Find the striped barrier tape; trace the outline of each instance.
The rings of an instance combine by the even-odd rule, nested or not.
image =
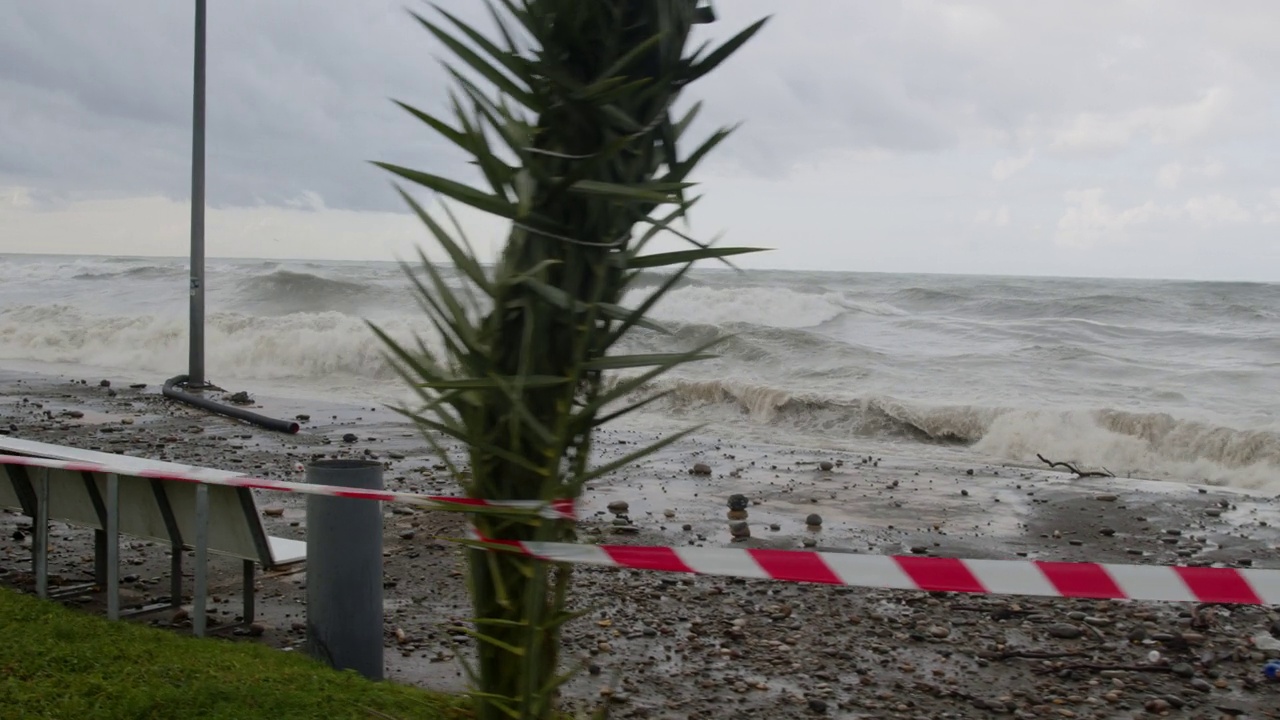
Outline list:
[[[907,556],[862,555],[798,550],[687,548],[536,542],[484,539],[473,531],[471,544],[495,550],[504,550],[554,562],[661,571],[888,589],[1006,595],[1264,605],[1280,605],[1280,570],[1032,561],[972,560]]]
[[[97,473],[224,486],[250,488],[303,494],[411,504],[442,510],[475,512],[487,509],[509,509],[534,512],[545,518],[573,520],[577,518],[574,500],[568,499],[556,500],[549,503],[535,500],[525,501],[516,500],[497,501],[459,497],[430,495],[380,490],[366,490],[257,478],[245,475],[228,477],[224,471],[193,467],[184,471],[157,471],[128,468],[115,468],[101,464],[22,456],[0,455],[0,465],[14,465]]]
[[[646,570],[889,589],[1007,595],[1265,605],[1280,605],[1280,570],[1033,561],[973,560],[911,556],[886,556],[775,549],[688,548],[536,542],[487,539],[473,534],[472,545],[526,555],[547,561]],[[0,465],[15,465],[117,475],[419,505],[441,510],[468,511],[505,508],[532,511],[551,519],[577,519],[574,501],[498,501],[386,491],[362,490],[240,476],[225,477],[225,472],[201,468],[180,472],[115,468],[100,464],[0,454]]]

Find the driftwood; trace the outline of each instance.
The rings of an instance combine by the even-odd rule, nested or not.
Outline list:
[[[1014,658],[1033,659],[1055,659],[1067,657],[1083,657],[1089,654],[1078,651],[1045,651],[1018,649],[1011,649],[1003,651],[980,651],[977,655],[981,659],[1001,661]]]
[[[1078,478],[1099,477],[1109,477],[1113,478],[1116,476],[1104,467],[1101,471],[1083,471],[1067,462],[1052,461],[1037,453],[1037,458],[1046,464],[1051,468],[1061,467],[1066,469],[1075,474]]]

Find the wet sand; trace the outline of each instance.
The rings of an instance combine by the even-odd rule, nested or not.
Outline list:
[[[567,701],[582,708],[608,702],[615,717],[715,718],[747,713],[760,717],[1059,717],[1280,717],[1280,684],[1262,678],[1263,654],[1249,638],[1280,632],[1278,609],[895,592],[578,567],[573,601],[593,611],[568,628],[565,660],[586,659],[590,668],[566,689]],[[959,447],[952,462],[718,441],[711,432],[676,444],[655,457],[593,484],[583,499],[582,540],[637,544],[804,548],[848,552],[1004,559],[1027,558],[1161,564],[1215,563],[1280,569],[1280,503],[1276,498],[1224,489],[1144,480],[1082,478],[1038,468],[978,464]],[[299,436],[283,436],[167,402],[156,387],[130,388],[130,379],[60,378],[0,373],[0,430],[14,437],[234,470],[265,477],[301,479],[295,467],[313,457],[364,456],[385,461],[388,489],[453,494],[458,489],[412,431],[387,409],[262,398],[257,411],[280,417],[309,416]],[[387,678],[439,689],[460,691],[465,684],[454,656],[468,651],[469,641],[447,629],[470,614],[460,553],[448,539],[462,534],[460,516],[387,506],[385,542]],[[241,639],[295,649],[302,645],[306,574],[301,569],[262,576],[258,596],[260,626]],[[121,552],[128,604],[166,594],[166,548],[126,539]],[[29,589],[29,518],[0,511],[0,584]],[[54,524],[50,567],[56,584],[91,578],[92,533]],[[273,535],[305,539],[304,497],[258,493],[266,528]],[[214,559],[214,611],[223,625],[234,621],[240,603],[237,562]],[[597,446],[603,461],[653,439],[648,432],[624,428],[602,432]],[[746,495],[750,539],[733,539],[727,512],[730,495]],[[140,620],[183,630],[190,621],[166,612]],[[623,527],[605,507],[616,500],[629,504]],[[810,513],[822,516],[820,530],[805,526]],[[702,462],[711,474],[690,474]]]

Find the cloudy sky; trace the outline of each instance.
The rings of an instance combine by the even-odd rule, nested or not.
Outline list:
[[[1280,5],[1271,0],[1214,3],[1186,0],[940,2],[873,0],[718,0],[719,22],[703,32],[720,37],[768,13],[774,20],[738,57],[688,92],[705,103],[703,130],[743,120],[743,128],[705,166],[694,230],[732,242],[777,248],[744,263],[756,267],[886,271],[1280,280]],[[212,256],[390,259],[425,241],[372,158],[457,174],[460,160],[388,101],[393,97],[438,110],[447,86],[432,59],[441,50],[405,13],[417,0],[216,0],[209,5],[208,252]],[[187,248],[193,2],[0,0],[0,252],[183,255]],[[501,225],[471,218],[482,247],[501,242]],[[445,8],[480,18],[478,0],[443,0]]]

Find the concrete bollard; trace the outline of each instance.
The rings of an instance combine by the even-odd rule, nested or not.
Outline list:
[[[308,496],[307,504],[307,653],[337,669],[352,669],[371,680],[383,679],[383,526],[381,502],[360,499]],[[383,490],[382,466],[379,462],[364,460],[325,460],[312,463],[306,467],[307,481],[312,484],[371,490]]]

